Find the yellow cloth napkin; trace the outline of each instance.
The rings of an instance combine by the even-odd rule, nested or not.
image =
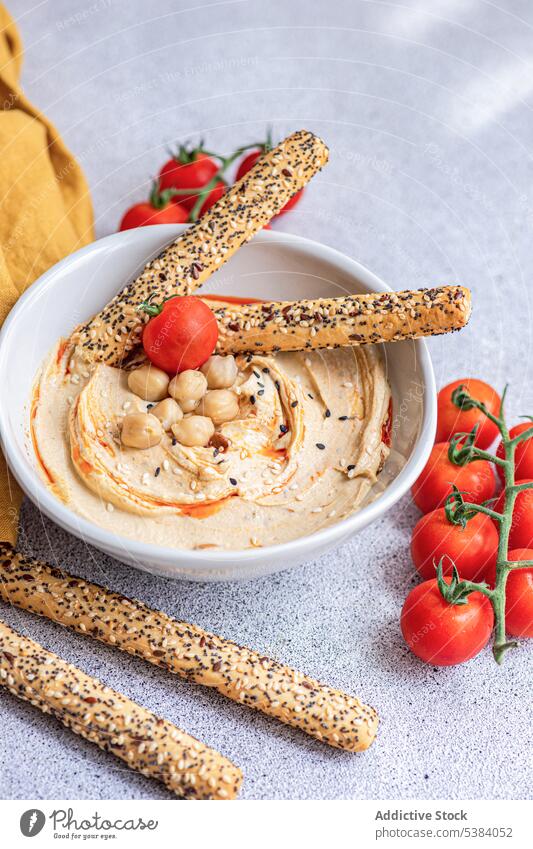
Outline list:
[[[87,184],[80,168],[65,146],[53,125],[27,101],[18,84],[22,60],[22,45],[16,25],[4,6],[0,4],[0,193],[2,207],[0,218],[0,325],[21,293],[43,272],[66,255],[90,242],[93,237],[93,215]],[[0,454],[0,539],[15,544],[22,493],[7,469],[4,458]]]

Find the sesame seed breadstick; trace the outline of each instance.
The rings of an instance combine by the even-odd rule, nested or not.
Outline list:
[[[471,297],[469,289],[459,286],[445,286],[440,288],[373,294],[351,295],[345,297],[285,302],[273,302],[217,307],[212,304],[219,326],[218,353],[225,354],[249,351],[297,351],[397,341],[441,334],[460,329],[467,324],[471,311]]]
[[[124,287],[100,313],[76,330],[72,338],[83,358],[88,361],[119,365],[124,358],[139,342],[143,326],[149,317],[138,308],[150,298],[158,302],[170,296],[190,294],[203,283],[282,209],[286,202],[310,180],[326,163],[329,151],[322,140],[304,129],[292,134],[276,147],[262,156],[246,175],[233,186],[193,225],[147,264],[137,279]]]
[[[32,640],[19,634],[0,621],[0,683],[13,694],[55,717],[77,734],[120,758],[131,768],[162,782],[178,796],[191,799],[229,799],[237,796],[242,780],[242,772],[228,760],[164,719],[160,718],[123,695],[111,689]]]
[[[351,751],[364,750],[374,741],[378,722],[376,711],[353,697],[323,684],[272,659],[205,631],[194,625],[178,621],[139,602],[15,552],[9,544],[0,542],[0,597],[24,609],[46,617],[173,672],[190,681],[214,688],[232,700],[263,712],[332,746]]]

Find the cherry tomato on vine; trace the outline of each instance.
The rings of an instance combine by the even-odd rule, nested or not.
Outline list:
[[[488,598],[480,592],[469,593],[465,604],[452,604],[443,598],[436,579],[431,579],[413,588],[407,597],[401,613],[401,630],[406,643],[416,656],[427,663],[439,666],[447,666],[462,663],[472,658],[482,650],[490,638],[494,619],[492,607]],[[448,585],[451,579],[445,576],[444,580]]]
[[[533,547],[533,489],[528,489],[518,493],[514,504],[511,527],[509,537],[509,549],[515,549]],[[503,510],[505,493],[502,492],[492,508],[500,514]],[[516,480],[517,484],[529,482],[533,483],[533,479]]]
[[[188,369],[195,369],[202,365],[213,352],[218,338],[218,327],[214,314],[205,303],[195,296],[172,297],[160,306],[152,305],[145,307],[146,311],[152,311],[153,316],[144,327],[142,342],[146,354],[154,365],[172,375]]]
[[[533,437],[532,437],[518,444],[515,449],[515,479],[522,479],[533,478]],[[533,428],[533,422],[529,421],[517,425],[510,429],[509,434],[511,439],[519,434],[529,429]],[[496,455],[501,458],[505,459],[504,445],[500,442],[497,448]],[[497,465],[496,469],[503,485],[504,482],[504,473],[502,467]]]
[[[488,570],[495,568],[499,537],[498,533],[491,519],[486,515],[479,513],[469,519],[465,527],[451,523],[447,518],[444,509],[440,508],[429,512],[420,519],[414,529],[411,542],[411,552],[414,565],[422,578],[430,579],[435,577],[436,564],[443,558],[443,574],[447,576],[452,574],[452,560],[457,568],[460,577],[465,580],[476,581],[484,578]]]
[[[218,181],[212,189],[208,191],[197,215],[198,219],[221,198],[225,192],[227,188],[226,184],[222,181]],[[191,213],[193,212],[194,204],[191,208]]]
[[[476,460],[463,466],[457,466],[448,459],[449,442],[440,442],[433,446],[427,463],[420,476],[412,488],[413,499],[422,512],[427,513],[444,505],[446,498],[452,491],[452,484],[456,485],[461,492],[465,492],[464,500],[480,504],[494,496],[495,486],[495,481],[490,462],[483,460]]]
[[[240,180],[255,164],[259,158],[266,152],[262,149],[258,149],[249,153],[241,160],[236,173],[236,181]],[[294,207],[302,197],[304,190],[302,189],[295,193],[283,207],[279,214],[285,213]]]
[[[168,189],[191,190],[191,194],[180,195],[176,197],[174,202],[179,203],[190,211],[194,205],[198,195],[198,191],[206,186],[215,176],[219,169],[217,162],[211,157],[202,151],[202,147],[192,148],[182,145],[178,149],[176,156],[168,160],[162,167],[159,174],[159,186],[162,191]]]
[[[119,230],[122,231],[138,227],[150,225],[176,223],[187,223],[188,213],[181,205],[171,202],[159,208],[155,207],[151,202],[147,201],[136,204],[126,211],[119,225]]]
[[[485,404],[486,408],[494,415],[499,415],[501,399],[494,389],[480,379],[466,378],[449,383],[439,391],[437,398],[438,406],[437,429],[435,441],[440,442],[449,441],[455,433],[468,432],[477,424],[479,425],[476,438],[476,445],[483,449],[487,449],[499,434],[497,426],[492,422],[478,409],[464,410],[457,407],[452,401],[452,391],[463,384],[471,397]]]
[[[525,567],[509,572],[506,585],[506,633],[519,637],[533,637],[533,568]],[[533,549],[521,548],[509,551],[508,559],[512,561],[527,560],[533,560]],[[496,574],[494,566],[489,572],[486,579],[490,586],[494,586]]]

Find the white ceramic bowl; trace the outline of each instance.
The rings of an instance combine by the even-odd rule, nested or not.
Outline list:
[[[81,518],[56,499],[39,478],[28,430],[30,393],[42,360],[60,336],[67,335],[77,323],[97,312],[145,263],[184,228],[166,224],[113,234],[71,255],[44,274],[20,299],[4,324],[0,337],[0,443],[11,469],[24,491],[46,515],[70,532],[121,561],[156,574],[196,580],[222,580],[257,577],[294,566],[317,557],[348,538],[385,513],[407,491],[424,466],[432,446],[436,424],[435,378],[427,349],[423,341],[397,343],[385,346],[387,369],[393,395],[393,448],[405,457],[405,463],[399,471],[392,460],[384,472],[393,478],[387,488],[373,501],[352,516],[311,535],[275,546],[243,551],[188,551],[150,545],[113,534]],[[386,291],[388,286],[357,262],[323,245],[295,236],[265,230],[239,252],[207,283],[201,291],[279,299],[340,295],[347,292]]]

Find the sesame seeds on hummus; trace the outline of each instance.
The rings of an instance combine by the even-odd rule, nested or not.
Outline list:
[[[383,436],[389,414],[390,393],[381,356],[376,346],[268,355],[245,354],[237,358],[238,374],[234,387],[239,409],[237,417],[218,425],[213,443],[188,447],[166,432],[158,444],[141,451],[125,446],[119,436],[124,415],[151,412],[152,403],[137,397],[128,386],[128,371],[110,366],[80,364],[60,342],[43,370],[32,410],[32,434],[43,477],[58,497],[79,515],[120,535],[159,545],[193,549],[245,549],[281,543],[316,531],[357,511],[367,498],[390,449]]]

